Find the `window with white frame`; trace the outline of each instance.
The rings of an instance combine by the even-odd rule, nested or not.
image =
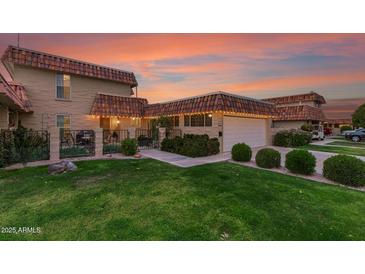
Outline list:
[[[64,114],[57,114],[56,117],[57,127],[59,128],[70,129],[70,125],[71,119],[70,115]]]
[[[71,90],[70,79],[70,75],[64,74],[56,74],[56,98],[58,99],[69,100],[71,97]]]

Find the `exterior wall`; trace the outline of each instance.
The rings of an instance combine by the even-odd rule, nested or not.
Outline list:
[[[25,86],[29,100],[31,101],[33,113],[22,113],[18,116],[23,126],[37,130],[42,129],[48,129],[56,125],[56,114],[71,114],[71,129],[92,129],[99,128],[100,123],[99,118],[88,115],[95,97],[98,92],[122,96],[130,96],[131,89],[128,85],[116,82],[79,76],[71,75],[71,98],[69,101],[56,99],[56,90],[55,78],[56,72],[32,68],[31,67],[14,65],[14,80],[21,83]]]
[[[308,122],[306,121],[275,121],[273,122],[273,126],[274,128],[287,129],[298,129],[304,124]]]
[[[8,107],[6,106],[0,105],[0,129],[8,129],[9,121]]]

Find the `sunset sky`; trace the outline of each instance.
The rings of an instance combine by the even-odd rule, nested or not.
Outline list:
[[[139,84],[138,95],[146,98],[151,102],[159,102],[221,90],[260,99],[268,97],[279,96],[315,91],[327,98],[326,114],[328,118],[348,118],[357,106],[365,102],[365,34],[20,34],[20,46],[131,71],[135,73]],[[17,45],[17,34],[0,34],[0,53],[10,44]]]

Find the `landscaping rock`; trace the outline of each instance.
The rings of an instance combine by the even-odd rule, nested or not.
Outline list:
[[[63,161],[53,164],[49,165],[48,168],[48,173],[51,174],[57,174],[65,172],[73,171],[77,170],[77,166],[72,162],[67,160],[63,160]]]

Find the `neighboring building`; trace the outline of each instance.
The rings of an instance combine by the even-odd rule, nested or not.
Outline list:
[[[234,143],[245,142],[253,147],[262,146],[271,143],[271,120],[275,115],[275,104],[222,92],[218,92],[157,104],[148,104],[147,99],[131,97],[138,84],[133,73],[32,50],[9,46],[1,59],[16,84],[11,85],[1,78],[0,100],[1,106],[0,110],[1,120],[0,128],[16,127],[19,122],[27,128],[48,130],[55,127],[66,129],[86,130],[99,128],[116,130],[120,129],[139,128],[148,129],[152,119],[164,115],[172,117],[175,128],[179,128],[184,133],[207,134],[211,137],[217,137],[221,145],[221,151],[229,151]]]
[[[286,129],[299,128],[305,123],[312,124],[319,124],[325,121],[325,116],[321,108],[322,104],[326,103],[324,97],[314,92],[309,93],[287,96],[271,98],[263,99],[265,101],[270,102],[276,104],[277,116],[273,120],[273,128],[284,128]]]
[[[352,123],[352,119],[326,119],[324,123],[324,127],[327,128],[327,127],[332,129],[332,133],[333,135],[337,135],[341,133],[341,130],[340,130],[342,126],[348,126],[353,127]]]

